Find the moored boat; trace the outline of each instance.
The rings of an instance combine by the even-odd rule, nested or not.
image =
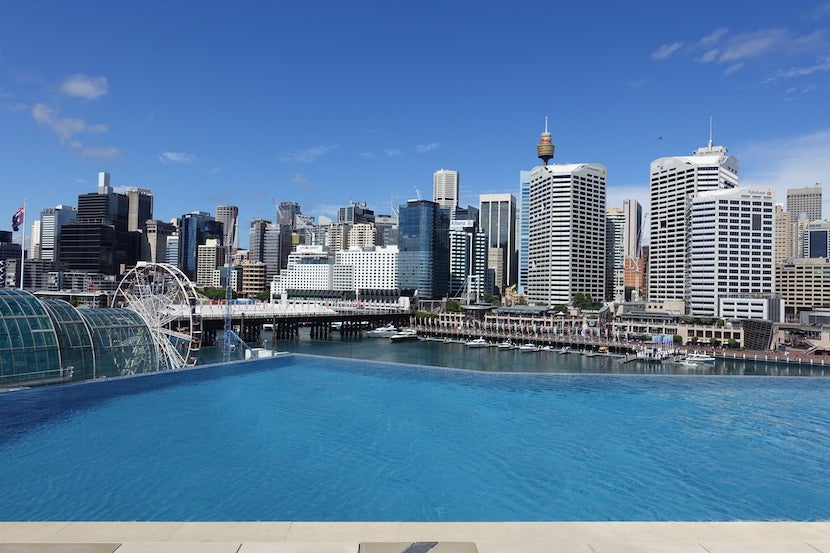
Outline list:
[[[392,342],[396,342],[411,341],[418,339],[417,332],[413,329],[404,329],[389,337]]]
[[[466,342],[466,346],[472,348],[476,348],[489,347],[490,344],[482,337]]]

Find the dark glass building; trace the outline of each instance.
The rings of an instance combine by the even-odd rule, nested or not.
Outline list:
[[[192,212],[182,216],[180,220],[178,250],[178,268],[193,281],[196,277],[197,250],[199,245],[204,245],[209,238],[218,239],[223,246],[224,225],[220,222],[215,220],[211,214],[204,212]]]
[[[423,299],[440,299],[447,296],[449,280],[449,211],[440,207],[437,203],[426,200],[411,200],[405,205],[400,206],[398,238],[399,254],[399,287],[406,289],[417,289],[419,297]]]

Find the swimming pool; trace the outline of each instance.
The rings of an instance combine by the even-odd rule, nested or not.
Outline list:
[[[0,520],[302,520],[306,521],[707,520],[830,520],[830,424],[830,379],[792,378],[518,374],[489,373],[293,355],[283,358],[0,394]]]

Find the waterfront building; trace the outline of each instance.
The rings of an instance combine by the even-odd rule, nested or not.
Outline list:
[[[609,206],[606,210],[606,292],[604,298],[607,301],[624,298],[624,263],[625,259],[624,250],[626,231],[626,218],[623,209]]]
[[[517,289],[520,294],[526,293],[528,278],[528,247],[529,225],[530,191],[530,171],[523,171],[520,171],[519,185],[520,193],[520,205],[518,219],[518,242],[519,246],[518,255],[518,285]]]
[[[124,375],[155,371],[159,369],[154,342],[150,331],[143,319],[134,310],[105,308],[93,309],[76,309],[64,300],[41,300],[30,293],[18,290],[0,290],[0,335],[16,337],[0,350],[0,381],[4,386],[17,385],[36,385]]]
[[[435,172],[433,176],[433,201],[443,208],[452,210],[458,206],[460,181],[460,175],[459,171],[442,169]]]
[[[528,300],[537,304],[568,305],[576,293],[580,292],[599,302],[605,295],[605,237],[606,169],[604,165],[593,163],[578,164],[538,166],[531,171],[530,179],[528,255]]]
[[[222,244],[231,247],[231,251],[234,252],[239,248],[238,223],[238,207],[233,205],[218,205],[215,210],[215,220],[223,224],[223,231]]]
[[[650,247],[648,293],[650,301],[685,300],[688,296],[686,288],[687,218],[687,201],[692,195],[712,190],[735,188],[738,184],[738,160],[733,156],[727,155],[727,149],[721,146],[713,146],[711,138],[707,146],[698,149],[690,156],[663,157],[652,162],[650,166],[650,200],[651,204],[650,225]]]
[[[401,288],[418,290],[419,299],[440,299],[446,297],[449,278],[449,248],[448,244],[449,214],[447,209],[443,209],[435,202],[424,200],[411,200],[399,208],[399,281]]]
[[[184,215],[180,218],[178,252],[178,268],[190,279],[196,279],[198,246],[206,244],[207,239],[217,239],[220,243],[224,234],[222,223],[216,221],[212,215],[205,212],[195,211]]]
[[[73,206],[57,205],[59,206],[42,209],[40,216],[39,235],[38,239],[39,245],[39,251],[36,256],[34,251],[28,256],[31,258],[37,258],[46,261],[55,261],[58,259],[57,250],[62,228],[66,225],[77,223],[77,208]]]
[[[295,252],[289,253],[287,267],[283,270],[272,281],[272,295],[278,297],[292,290],[326,291],[333,290],[333,273],[334,257],[324,246],[300,245]]]
[[[361,291],[372,290],[394,290],[398,288],[398,260],[399,252],[397,246],[377,247],[353,247],[335,252],[334,259],[333,289],[338,290],[344,290],[353,291],[360,295]]]
[[[495,285],[498,290],[499,294],[503,294],[508,287],[516,285],[518,280],[518,251],[516,237],[516,198],[511,194],[480,194],[479,215],[480,227],[487,238],[488,249],[487,258],[488,267],[494,271]]]
[[[792,258],[776,266],[775,271],[776,292],[784,301],[787,320],[797,320],[800,312],[806,310],[812,310],[830,305],[830,258]]]
[[[474,220],[452,220],[449,226],[449,274],[448,297],[461,299],[463,303],[475,303],[482,298],[486,290],[488,263],[488,239],[483,230],[480,229]]]
[[[723,317],[719,310],[720,298],[731,298],[734,304],[737,298],[769,298],[773,292],[773,192],[767,189],[733,188],[697,193],[690,199],[688,211],[687,253],[686,266],[689,314],[698,317]]]
[[[822,220],[822,190],[821,186],[817,185],[812,187],[808,187],[788,189],[786,194],[787,210],[796,220],[804,213],[809,221]]]

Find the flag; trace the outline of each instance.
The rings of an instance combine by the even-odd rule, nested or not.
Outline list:
[[[12,223],[13,231],[17,232],[23,223],[24,217],[24,213],[25,209],[22,205],[14,214],[12,218]]]

